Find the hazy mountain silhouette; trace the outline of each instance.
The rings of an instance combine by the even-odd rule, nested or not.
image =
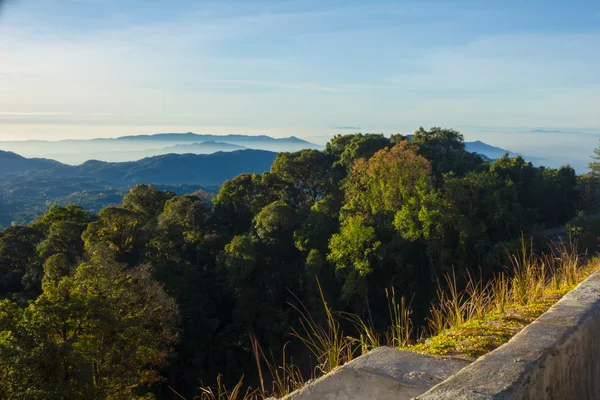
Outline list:
[[[162,133],[150,135],[126,136],[115,138],[105,138],[50,141],[14,141],[0,142],[0,148],[18,153],[28,157],[42,157],[55,159],[61,162],[76,165],[92,159],[114,162],[134,161],[147,157],[170,153],[209,153],[219,151],[228,151],[244,148],[279,152],[286,151],[292,152],[304,149],[320,149],[324,147],[293,136],[286,138],[274,138],[269,136],[197,134],[190,133]],[[198,145],[202,143],[205,148],[197,147],[190,147],[187,151],[175,145]],[[215,144],[222,143],[221,147]]]
[[[204,154],[213,153],[221,151],[230,151],[241,150],[246,149],[246,147],[234,144],[210,140],[204,142],[188,144],[178,144],[173,146],[162,148],[164,149],[160,150],[166,154],[171,153],[183,154],[185,153]]]
[[[485,143],[478,140],[471,142],[465,142],[465,146],[466,150],[470,152],[474,152],[484,156],[489,159],[492,160],[503,157],[507,152],[510,157],[520,156],[528,161],[535,162],[543,161],[543,158],[533,157],[527,156],[494,146]]]

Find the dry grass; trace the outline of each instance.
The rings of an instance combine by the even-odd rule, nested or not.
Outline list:
[[[510,273],[499,273],[488,284],[468,273],[464,290],[459,290],[455,273],[445,276],[445,288],[438,284],[437,303],[431,306],[428,322],[430,334],[435,335],[458,326],[468,321],[482,319],[491,314],[505,312],[508,307],[523,306],[543,300],[551,292],[571,288],[591,274],[589,268],[584,267],[584,258],[577,253],[577,243],[561,243],[555,246],[550,254],[537,255],[533,250],[531,242],[527,243],[523,238],[521,250],[511,257]]]
[[[325,316],[325,325],[319,324],[302,302],[297,298],[299,305],[289,304],[293,309],[297,311],[300,317],[300,321],[301,331],[293,330],[292,335],[301,341],[312,353],[316,358],[318,363],[314,372],[315,376],[326,374],[341,365],[353,359],[355,349],[352,347],[357,340],[346,336],[342,330],[340,322],[336,319],[335,314],[328,305],[324,297],[320,284],[317,279],[318,287],[322,303]],[[366,327],[368,325],[361,321],[362,325]]]
[[[304,378],[299,367],[288,361],[286,352],[287,344],[283,346],[281,360],[281,362],[277,362],[272,352],[268,358],[256,339],[252,337],[250,338],[254,350],[254,354],[257,365],[257,369],[259,373],[261,389],[259,393],[262,398],[270,396],[275,397],[282,397],[304,386],[305,382]],[[266,365],[272,384],[270,390],[265,389],[262,364]]]
[[[523,240],[521,252],[511,257],[511,274],[503,273],[496,275],[489,283],[484,284],[481,279],[474,279],[472,275],[467,275],[465,290],[458,291],[454,274],[445,277],[447,290],[438,289],[438,302],[430,308],[429,328],[431,336],[417,344],[409,346],[410,350],[437,355],[443,355],[473,359],[494,349],[504,343],[556,303],[561,297],[594,272],[600,269],[600,264],[597,260],[587,261],[585,257],[577,253],[577,243],[561,243],[555,246],[549,254],[535,255],[531,245]]]
[[[243,376],[233,388],[227,388],[225,384],[222,383],[222,375],[218,374],[215,387],[202,387],[198,390],[202,393],[198,396],[194,397],[194,400],[256,400],[265,398],[257,390],[253,390],[251,387],[247,387],[244,391]],[[187,399],[170,387],[168,388],[178,397],[183,400]]]
[[[396,300],[395,290],[392,286],[391,293],[386,288],[386,296],[388,304],[390,327],[386,335],[387,345],[391,347],[404,347],[409,344],[413,335],[413,325],[410,316],[412,312],[411,309],[411,303],[407,303],[405,297],[401,297],[399,304]]]

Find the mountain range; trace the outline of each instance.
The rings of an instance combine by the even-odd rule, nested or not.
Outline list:
[[[163,144],[162,148],[137,151],[123,151],[108,153],[119,158],[127,154],[136,161],[118,162],[101,161],[95,158],[78,165],[68,165],[55,160],[42,158],[26,158],[13,152],[0,150],[0,174],[26,173],[29,177],[40,178],[46,176],[71,178],[78,177],[102,180],[115,187],[125,187],[140,183],[218,185],[237,174],[268,171],[277,152],[247,148],[241,144],[265,146],[272,146],[276,143],[304,148],[311,148],[317,146],[309,142],[294,137],[279,139],[266,136],[255,136],[233,135],[224,136],[188,134],[165,134],[134,136],[129,136],[113,139],[100,139],[50,142],[36,141],[35,143],[53,144],[93,143],[96,148],[98,143],[159,142]],[[511,156],[518,155],[507,150],[478,141],[464,143],[467,150],[479,154],[486,159],[491,160],[498,158],[507,153]],[[97,156],[105,154],[98,150],[93,154]],[[209,140],[197,142],[198,137]],[[30,143],[28,142],[3,142],[7,143]],[[176,143],[165,147],[164,143]],[[213,139],[219,137],[220,141]]]
[[[162,133],[149,135],[126,136],[115,138],[107,138],[48,141],[39,140],[31,141],[10,141],[0,142],[0,149],[14,152],[27,157],[37,157],[50,158],[67,164],[76,165],[81,164],[91,159],[114,162],[134,161],[149,157],[165,154],[174,153],[182,154],[186,153],[205,154],[223,151],[250,149],[279,152],[286,151],[298,151],[304,149],[322,149],[322,146],[295,137],[281,138],[275,138],[263,135],[256,136],[248,135],[222,135],[189,133]]]
[[[26,158],[12,152],[0,151],[0,227],[6,227],[12,223],[27,224],[47,209],[50,204],[78,204],[94,212],[106,206],[120,203],[128,188],[138,183],[155,184],[162,190],[171,190],[179,195],[194,192],[200,189],[210,193],[217,193],[222,182],[242,173],[261,173],[269,170],[277,153],[268,151],[247,149],[230,152],[218,152],[210,154],[169,154],[146,158],[131,162],[107,162],[92,160],[76,166],[63,164],[53,160]]]
[[[49,141],[38,140],[32,141],[12,141],[0,142],[0,149],[10,151],[28,157],[51,159],[63,163],[74,165],[82,164],[89,160],[97,160],[109,162],[129,162],[166,154],[204,154],[249,149],[279,152],[286,151],[292,152],[304,149],[323,149],[323,146],[293,136],[286,138],[275,138],[263,135],[254,136],[237,134],[223,135],[189,133],[163,133],[148,135],[125,136],[116,138],[101,138],[85,140],[71,140]],[[495,159],[508,152],[512,157],[518,154],[478,141],[465,143],[467,150],[481,155],[488,159]],[[529,160],[536,162],[542,160],[529,157],[525,157]],[[40,160],[40,163],[49,162]]]
[[[224,181],[242,173],[261,173],[269,170],[275,158],[277,153],[268,151],[247,149],[230,152],[218,152],[210,154],[165,154],[130,162],[107,162],[95,160],[90,160],[80,165],[75,166],[63,164],[53,160],[35,159],[28,159],[11,152],[0,151],[0,174],[8,174],[10,178],[16,174],[20,174],[29,179],[33,178],[42,179],[46,177],[67,179],[72,178],[85,178],[105,181],[113,187],[127,187],[140,183],[175,184],[219,185]]]

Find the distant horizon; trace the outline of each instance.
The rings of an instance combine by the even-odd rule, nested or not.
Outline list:
[[[471,126],[455,127],[441,126],[445,128],[452,128],[463,134],[466,142],[480,141],[486,144],[504,149],[536,159],[546,159],[545,165],[554,167],[569,164],[581,173],[586,172],[593,148],[600,147],[600,130],[586,128],[525,126],[513,127]],[[45,157],[43,149],[39,149],[32,153],[28,143],[84,141],[96,139],[113,139],[129,136],[150,136],[160,134],[181,134],[192,133],[200,135],[226,136],[228,135],[267,136],[278,139],[283,138],[296,137],[316,145],[323,146],[336,134],[371,133],[380,133],[388,136],[395,133],[412,134],[419,126],[409,129],[382,129],[363,127],[359,130],[350,129],[342,127],[316,130],[298,129],[256,129],[238,130],[232,127],[198,127],[199,130],[182,129],[178,132],[165,126],[163,130],[150,131],[150,127],[131,134],[131,126],[123,128],[123,134],[112,136],[100,136],[57,138],[50,140],[43,138],[36,139],[0,140],[0,150],[9,150],[26,156]],[[23,143],[24,149],[17,143]],[[426,130],[431,127],[425,125]]]
[[[449,126],[437,124],[428,125],[420,124],[411,129],[405,127],[393,128],[388,126],[382,127],[360,127],[348,126],[313,128],[279,128],[275,127],[259,128],[238,128],[231,126],[213,126],[181,127],[176,125],[168,126],[152,126],[142,129],[138,127],[146,125],[132,125],[118,126],[112,129],[103,127],[83,125],[69,125],[51,125],[55,129],[59,129],[64,133],[59,136],[49,135],[45,130],[38,127],[30,127],[26,135],[20,134],[11,135],[9,129],[5,132],[0,133],[0,142],[25,141],[53,141],[76,140],[112,139],[128,136],[138,136],[164,134],[184,134],[213,135],[217,136],[238,135],[258,136],[263,135],[270,136],[274,138],[287,138],[292,137],[305,138],[328,135],[363,133],[364,134],[383,134],[387,136],[398,133],[405,134],[412,134],[421,127],[428,129],[432,127],[439,127],[456,130],[464,135],[476,132],[508,132],[531,133],[566,134],[596,134],[600,140],[600,127],[594,128],[563,126],[550,127],[530,126],[479,126],[473,125]],[[83,136],[79,133],[68,134],[69,131],[80,132],[82,127],[91,128],[94,133],[87,133]],[[101,133],[101,132],[114,131],[111,133]]]

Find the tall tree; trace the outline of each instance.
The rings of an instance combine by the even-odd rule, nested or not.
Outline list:
[[[157,189],[155,185],[145,185],[141,184],[133,187],[123,198],[123,207],[134,212],[140,212],[150,216],[156,217],[161,213],[166,202],[171,198],[175,197],[175,193],[168,191],[161,191]]]
[[[291,183],[291,187],[294,192],[289,195],[296,202],[298,207],[306,209],[311,207],[317,200],[321,199],[328,193],[332,192],[336,189],[335,180],[335,172],[332,165],[335,159],[332,155],[327,154],[317,150],[303,150],[295,153],[279,153],[276,158],[271,168],[272,173]]]
[[[600,180],[600,147],[596,147],[598,148],[595,148],[591,157],[591,161],[588,165],[591,174],[597,181]]]
[[[98,220],[89,224],[86,230],[82,235],[86,250],[100,244],[104,245],[115,254],[119,262],[124,262],[131,266],[139,264],[143,259],[146,253],[146,244],[150,238],[151,225],[153,220],[149,222],[145,214],[127,209],[118,207],[107,207],[98,212]]]
[[[48,274],[44,281],[44,293],[22,311],[9,301],[0,302],[0,316],[3,320],[0,331],[0,393],[9,398],[86,399],[148,399],[153,397],[146,393],[148,386],[160,380],[158,369],[166,364],[169,348],[175,339],[174,325],[177,312],[174,303],[144,270],[128,270],[112,261],[96,261],[80,265],[73,277]]]

